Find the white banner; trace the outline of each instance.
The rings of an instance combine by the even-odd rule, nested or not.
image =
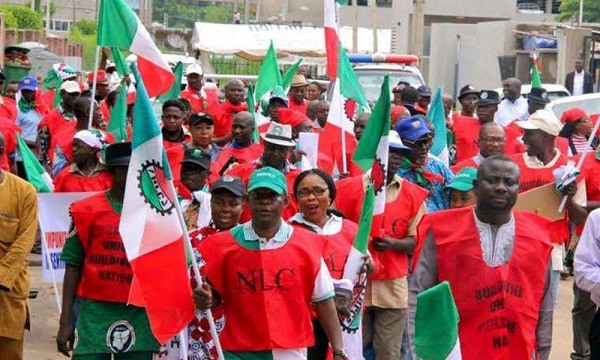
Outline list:
[[[52,278],[51,269],[54,270],[54,278],[61,283],[64,277],[65,263],[59,260],[69,228],[71,221],[69,210],[71,203],[94,194],[94,192],[86,192],[84,193],[42,193],[38,194],[39,211],[39,223],[42,234],[42,242],[45,242],[46,246],[42,246],[42,257],[43,279],[46,282],[52,282]]]

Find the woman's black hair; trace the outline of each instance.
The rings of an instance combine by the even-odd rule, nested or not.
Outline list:
[[[567,139],[571,138],[571,137],[575,131],[576,126],[579,124],[580,120],[576,121],[574,121],[566,122],[559,134],[560,137],[567,138]]]
[[[332,177],[326,172],[320,169],[316,168],[312,169],[306,170],[299,174],[295,181],[294,180],[293,189],[294,196],[297,200],[297,191],[299,185],[303,179],[310,175],[316,175],[320,177],[326,184],[328,188],[329,192],[330,204],[335,200],[336,194],[336,189],[334,181]]]

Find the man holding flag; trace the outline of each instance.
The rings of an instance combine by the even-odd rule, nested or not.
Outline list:
[[[152,359],[152,353],[160,348],[151,331],[145,308],[127,305],[133,276],[131,267],[126,255],[119,229],[123,205],[128,167],[131,156],[131,142],[113,144],[106,148],[105,163],[113,177],[112,187],[108,190],[71,204],[72,225],[60,259],[67,263],[63,288],[63,305],[56,342],[58,351],[67,356],[72,349],[74,359],[110,359],[110,354],[131,353],[133,359]],[[84,300],[74,331],[71,320],[74,299],[76,295]]]
[[[216,234],[202,241],[197,248],[206,262],[206,276],[211,285],[198,288],[193,292],[197,308],[208,309],[222,302],[225,312],[226,324],[220,336],[226,358],[249,359],[307,359],[307,347],[314,345],[314,341],[309,304],[313,304],[321,324],[331,344],[335,360],[347,359],[334,301],[334,288],[330,273],[322,257],[322,240],[310,231],[292,227],[280,218],[289,201],[286,180],[282,172],[270,167],[263,167],[252,174],[248,186],[248,203],[253,219],[228,231]]]

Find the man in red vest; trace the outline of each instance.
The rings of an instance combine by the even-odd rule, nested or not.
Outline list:
[[[179,180],[179,176],[181,168],[181,163],[183,159],[185,150],[185,146],[192,142],[192,137],[184,126],[184,120],[186,113],[186,108],[182,101],[178,99],[170,99],[165,101],[162,107],[162,111],[161,120],[163,125],[161,131],[163,139],[163,144],[168,161],[174,176],[173,180],[177,184]]]
[[[180,93],[180,97],[189,101],[191,105],[193,113],[207,112],[215,119],[220,118],[220,106],[218,98],[217,89],[215,88],[204,86],[204,80],[203,69],[201,65],[195,63],[190,65],[186,69],[186,78],[188,83],[185,89]]]
[[[426,215],[419,226],[418,232],[419,254],[410,287],[409,308],[409,330],[414,334],[415,307],[418,294],[443,281],[449,282],[459,315],[458,334],[462,359],[548,359],[551,345],[553,301],[550,288],[551,268],[550,253],[552,248],[546,219],[532,213],[512,211],[519,191],[519,168],[513,161],[501,154],[487,158],[480,166],[474,186],[477,199],[477,206],[449,210]]]
[[[306,109],[308,105],[309,101],[305,99],[306,90],[308,86],[308,83],[303,75],[294,75],[288,94],[289,100],[289,108],[302,113],[306,113]]]
[[[232,141],[222,148],[217,158],[211,164],[211,174],[209,178],[209,183],[213,183],[231,167],[235,164],[240,165],[254,161],[260,157],[263,151],[263,146],[259,143],[253,140],[256,125],[254,114],[244,111],[235,115],[232,127]]]
[[[489,156],[504,154],[506,139],[504,129],[499,125],[493,122],[490,122],[482,125],[479,131],[479,136],[477,142],[480,151],[474,156],[463,160],[451,167],[452,172],[456,173],[463,168],[468,167],[478,168],[482,161]]]
[[[519,191],[524,192],[555,182],[554,170],[568,163],[569,159],[556,145],[555,140],[563,126],[554,113],[548,110],[538,110],[525,121],[515,122],[518,126],[524,129],[523,141],[527,147],[527,152],[510,156],[519,166],[521,175]],[[568,195],[565,208],[568,216],[550,223],[551,237],[554,248],[552,253],[553,267],[552,276],[553,280],[552,285],[553,295],[555,299],[561,271],[563,270],[563,247],[570,239],[569,219],[576,225],[583,225],[587,215],[586,207],[587,201],[585,181],[567,187],[563,195]]]
[[[479,95],[479,99],[476,103],[477,107],[477,119],[473,119],[464,117],[457,121],[453,125],[453,129],[456,141],[456,161],[458,162],[476,155],[478,151],[477,141],[479,131],[482,125],[494,121],[494,116],[498,108],[500,101],[498,93],[493,90],[482,90]]]
[[[67,264],[63,286],[63,302],[59,328],[56,340],[58,351],[68,356],[72,350],[74,358],[110,358],[110,354],[119,353],[129,353],[130,358],[150,359],[159,346],[151,331],[145,308],[128,305],[128,301],[133,275],[119,231],[128,167],[131,155],[131,142],[112,144],[106,148],[105,163],[114,178],[110,189],[72,203],[70,211],[72,219],[71,231],[66,240],[60,259]],[[83,301],[74,331],[72,323],[72,314],[75,295]]]
[[[220,104],[221,119],[215,119],[214,130],[215,142],[220,145],[228,143],[231,139],[231,125],[236,114],[242,111],[248,111],[248,106],[244,98],[244,83],[238,79],[232,79],[225,87],[225,95],[226,101]]]
[[[58,107],[52,110],[42,118],[38,125],[38,143],[39,159],[49,164],[53,157],[51,146],[52,137],[54,136],[74,122],[76,118],[74,114],[74,102],[81,94],[81,90],[78,83],[74,81],[64,81],[60,88],[60,94],[62,101]]]
[[[292,360],[307,359],[307,347],[314,345],[310,306],[312,303],[333,350],[333,359],[338,360],[347,359],[335,305],[333,281],[322,257],[322,243],[317,234],[298,228],[293,228],[283,220],[281,216],[289,201],[286,179],[280,171],[270,167],[263,167],[253,173],[249,181],[247,199],[253,219],[228,231],[216,234],[202,241],[197,248],[204,259],[207,281],[202,287],[194,290],[194,299],[199,309],[206,309],[222,303],[225,311],[226,324],[220,336],[220,340],[227,357],[244,359],[258,356],[279,357]]]

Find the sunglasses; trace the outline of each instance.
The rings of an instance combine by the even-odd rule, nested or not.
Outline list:
[[[433,137],[429,137],[422,139],[418,139],[414,141],[406,140],[408,139],[403,139],[403,143],[408,146],[413,147],[429,147],[432,145],[433,141]]]

